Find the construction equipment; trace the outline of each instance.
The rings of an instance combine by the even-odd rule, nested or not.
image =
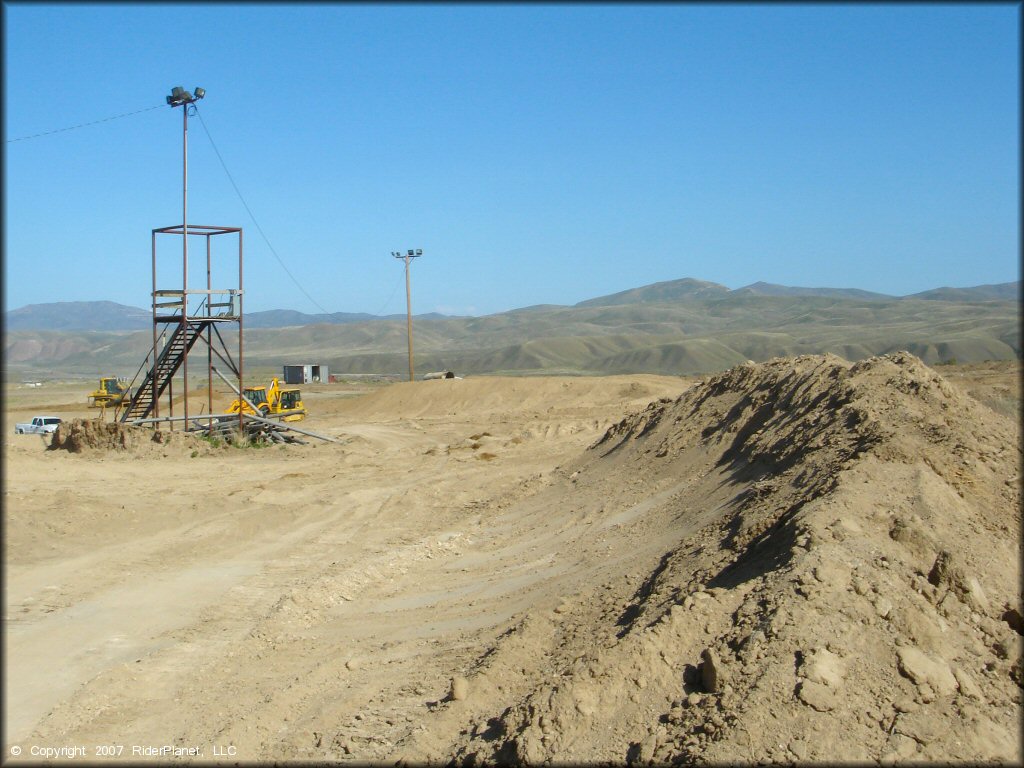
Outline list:
[[[114,377],[104,377],[99,379],[99,388],[88,395],[89,407],[115,407],[121,405],[123,401],[131,398],[131,392],[126,379]]]
[[[240,411],[246,414],[265,417],[269,415],[278,416],[288,423],[305,419],[306,413],[299,388],[295,387],[281,388],[278,377],[274,377],[269,387],[262,386],[246,387],[243,392],[244,398],[236,398],[224,413],[231,414],[236,414]],[[254,413],[249,403],[259,409],[259,413]]]

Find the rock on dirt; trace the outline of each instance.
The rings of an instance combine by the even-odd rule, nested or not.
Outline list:
[[[469,693],[469,682],[465,677],[457,676],[451,680],[449,699],[455,701],[462,701],[466,699]]]
[[[955,677],[947,664],[940,659],[931,658],[926,654],[914,647],[898,648],[899,670],[919,686],[927,685],[940,695],[950,695],[957,689],[957,682]]]

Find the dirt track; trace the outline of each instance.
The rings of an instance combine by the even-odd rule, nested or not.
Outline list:
[[[624,379],[463,380],[400,384],[359,401],[318,396],[308,401],[316,414],[301,425],[345,440],[342,446],[324,443],[257,449],[213,448],[178,435],[166,444],[140,443],[131,451],[98,450],[79,455],[46,451],[43,437],[7,437],[8,740],[40,743],[120,740],[126,744],[176,743],[233,744],[247,757],[322,755],[311,732],[324,706],[340,719],[361,716],[359,731],[382,736],[375,721],[390,707],[445,698],[452,670],[475,644],[468,633],[496,634],[508,619],[537,600],[532,584],[557,591],[552,542],[543,540],[543,520],[496,523],[494,510],[543,483],[554,465],[580,451],[628,407],[683,390],[681,379],[632,376]],[[160,700],[174,702],[170,712],[153,704]],[[293,734],[276,744],[282,726]]]
[[[1020,713],[1019,566],[1019,432],[1012,418],[990,410],[910,357],[856,370],[832,357],[737,368],[706,385],[669,377],[470,379],[396,384],[359,398],[337,398],[328,386],[310,394],[308,427],[344,442],[246,449],[215,447],[178,433],[161,443],[138,437],[126,450],[49,451],[41,438],[13,435],[13,422],[41,410],[85,416],[42,389],[6,413],[6,749],[79,744],[141,746],[197,747],[205,760],[263,761],[272,759],[606,761],[983,758],[1020,759],[1014,728]],[[951,549],[949,568],[935,565]]]

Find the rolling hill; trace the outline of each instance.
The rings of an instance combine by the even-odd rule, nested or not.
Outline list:
[[[28,305],[5,313],[6,330],[67,331],[121,331],[149,329],[152,321],[152,311],[109,301],[90,302],[59,302]],[[405,313],[382,316],[365,313],[331,313],[309,314],[293,310],[276,309],[245,314],[246,328],[278,328],[317,324],[340,324],[386,320],[405,319]],[[439,319],[447,316],[437,313],[426,313],[415,317],[426,319]]]
[[[572,308],[618,307],[629,305],[669,305],[754,296],[892,301],[903,299],[961,302],[992,301],[1020,301],[1021,281],[964,288],[943,287],[903,297],[899,297],[857,289],[794,287],[758,282],[733,290],[716,283],[688,278],[661,282],[579,302]],[[149,329],[151,320],[150,310],[107,301],[90,302],[60,302],[28,305],[5,313],[5,323],[7,331],[120,331]],[[405,319],[405,314],[378,315],[342,312],[310,314],[294,310],[277,309],[245,313],[246,328],[283,328],[321,324],[351,324]],[[530,314],[534,316],[569,308],[565,305],[544,304],[515,309],[487,317]],[[414,315],[415,320],[441,320],[452,317],[437,313]]]
[[[611,306],[638,303],[662,303],[722,297],[730,293],[728,288],[720,284],[688,278],[661,282],[577,303],[575,307]]]
[[[75,331],[89,330],[100,331],[137,330],[150,328],[152,320],[151,311],[108,301],[88,302],[59,302],[28,305],[5,313],[5,328],[7,332],[24,330],[47,331],[56,331],[60,330]]]
[[[970,288],[957,288],[943,287],[911,295],[906,298],[912,298],[947,301],[979,301],[996,300],[1021,301],[1021,281],[1007,283],[977,286]]]
[[[749,359],[757,361],[788,355],[832,353],[850,360],[907,349],[929,363],[1020,358],[1020,301],[992,297],[1019,294],[1020,283],[957,289],[952,295],[941,289],[916,296],[893,297],[839,289],[795,289],[757,284],[732,291],[712,283],[687,279],[633,289],[569,306],[545,305],[480,317],[416,317],[414,324],[415,369],[420,372],[448,369],[464,374],[509,373],[532,374],[552,373],[589,374],[633,373],[696,374],[721,370]],[[251,314],[246,316],[246,365],[277,369],[282,365],[312,362],[327,365],[333,374],[397,374],[407,369],[406,319],[346,319],[304,324],[300,313],[289,313],[287,327],[254,327]],[[151,346],[147,312],[145,316],[147,330],[110,330],[109,318],[99,330],[8,328],[5,337],[5,373],[134,375]],[[122,318],[131,316],[123,306],[100,307]],[[76,313],[64,312],[64,318],[91,316],[77,307]]]
[[[744,293],[756,295],[793,297],[800,296],[820,296],[842,298],[877,300],[890,300],[896,297],[890,295],[855,289],[819,288],[793,287],[785,286],[763,282],[759,282],[737,289],[735,293]],[[973,289],[964,289],[968,291]]]

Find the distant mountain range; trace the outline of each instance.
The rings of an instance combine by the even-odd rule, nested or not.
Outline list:
[[[91,302],[62,302],[34,304],[6,312],[5,321],[6,330],[93,331],[127,331],[147,329],[152,325],[151,311],[108,301]],[[246,328],[280,328],[316,324],[341,324],[385,320],[406,319],[406,314],[381,316],[364,313],[350,313],[308,314],[292,310],[270,310],[246,313],[244,319]],[[421,319],[434,319],[447,317],[436,312],[414,316]]]
[[[78,331],[86,330],[105,331],[137,330],[150,327],[152,323],[152,313],[146,310],[109,301],[88,302],[60,302],[28,305],[5,313],[5,330],[10,331],[23,330]]]
[[[1021,282],[969,288],[942,288],[900,298],[851,289],[797,288],[758,283],[734,290],[704,281],[685,279],[653,284],[567,306],[541,305],[480,317],[417,316],[414,324],[416,371],[454,370],[460,375],[496,374],[577,374],[656,373],[686,375],[717,372],[745,361],[804,354],[833,353],[850,361],[906,349],[929,363],[1021,359]],[[39,377],[134,375],[152,348],[150,312],[107,302],[36,305],[7,313],[4,341],[4,371],[7,376],[28,375]],[[332,374],[379,374],[399,376],[408,368],[405,315],[382,317],[350,313],[316,315],[282,310],[245,314],[245,369],[260,378],[281,371],[282,364],[326,364]],[[237,343],[237,326],[222,329],[226,344]]]
[[[747,296],[760,296],[790,298],[825,298],[867,301],[886,301],[921,300],[956,302],[1021,301],[1021,281],[963,288],[944,287],[900,297],[856,289],[794,287],[758,282],[733,290],[716,283],[687,278],[639,287],[577,303],[574,308],[606,307],[639,304],[672,304]],[[5,313],[6,331],[36,330],[41,331],[128,331],[150,329],[152,321],[151,311],[108,301],[62,302],[28,305]],[[245,313],[245,327],[251,329],[285,328],[318,324],[346,324],[405,319],[405,314],[379,315],[345,312],[309,314],[293,310],[278,309]],[[499,314],[537,313],[568,308],[564,305],[537,305]],[[437,312],[413,316],[418,320],[440,320],[450,318]]]

